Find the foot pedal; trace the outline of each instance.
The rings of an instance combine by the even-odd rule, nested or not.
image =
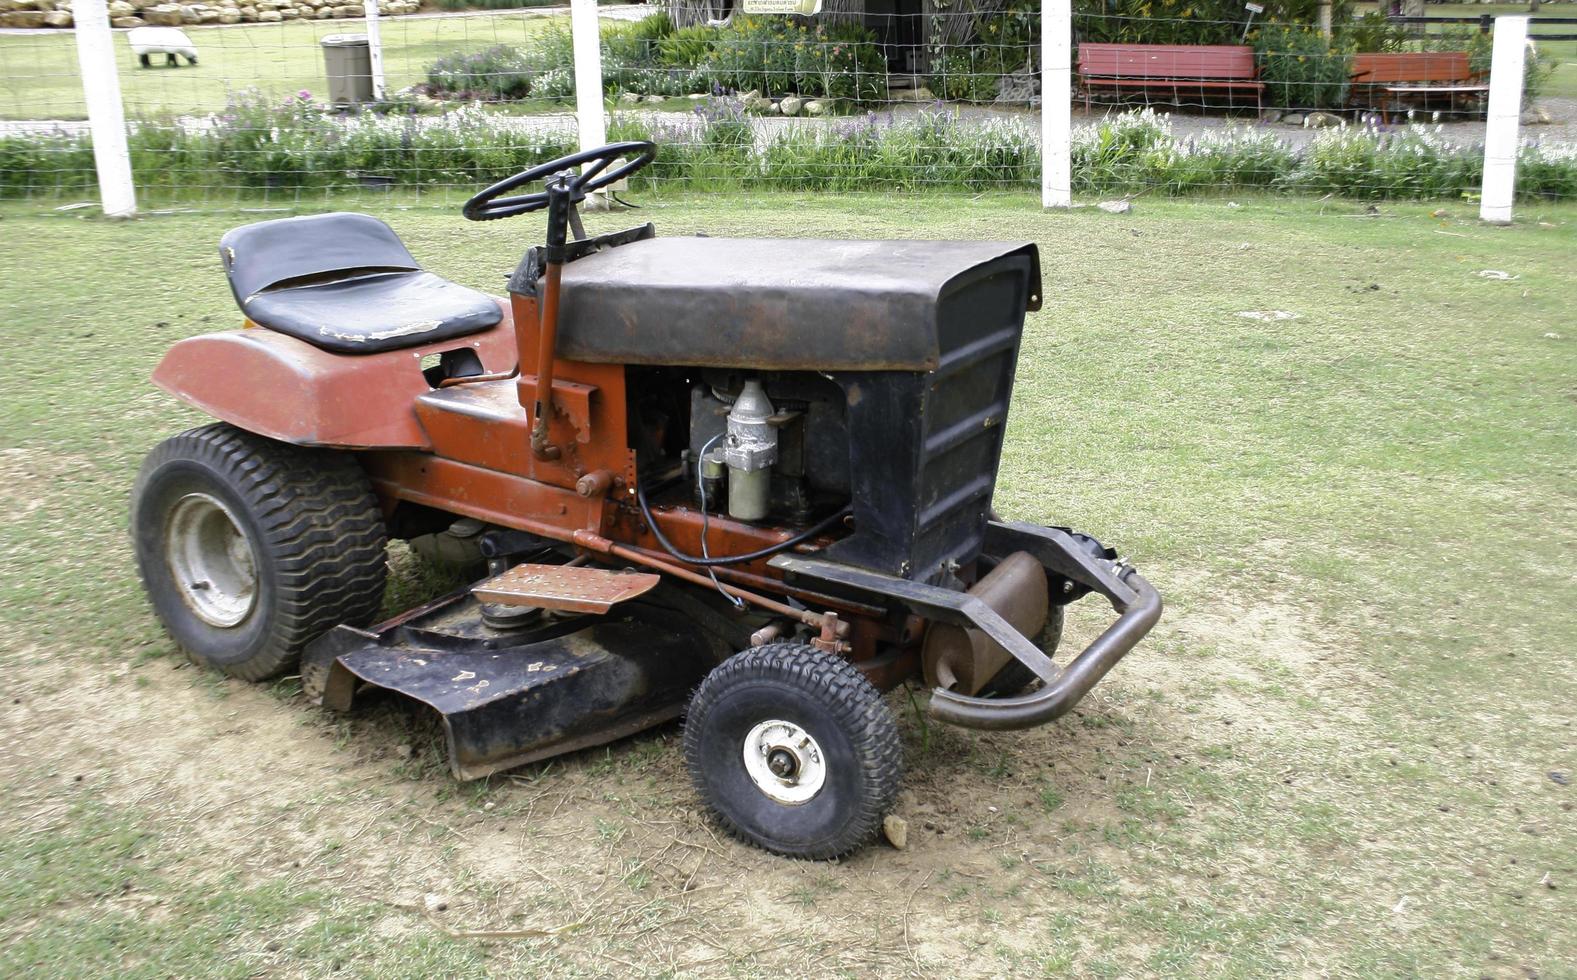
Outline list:
[[[616,571],[586,566],[520,564],[495,577],[473,587],[472,592],[481,602],[515,606],[535,606],[547,609],[586,613],[606,613],[613,605],[641,596],[659,584],[661,578],[658,574]]]

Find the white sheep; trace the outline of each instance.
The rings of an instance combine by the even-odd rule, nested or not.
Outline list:
[[[198,61],[196,46],[183,30],[171,27],[144,26],[132,29],[127,34],[128,42],[144,68],[151,67],[150,55],[166,54],[168,66],[178,67],[177,55],[185,58],[189,65],[195,65]]]

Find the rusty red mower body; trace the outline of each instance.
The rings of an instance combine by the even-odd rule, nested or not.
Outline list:
[[[650,225],[588,239],[580,230],[575,204],[651,161],[652,145],[627,142],[567,157],[491,187],[466,204],[466,217],[487,220],[546,209],[547,244],[527,251],[499,300],[425,273],[388,226],[366,215],[334,214],[260,222],[226,234],[220,253],[247,326],[178,342],[155,371],[156,384],[221,421],[168,439],[148,455],[133,492],[132,527],[140,570],[154,607],[178,644],[197,660],[238,677],[261,680],[299,667],[307,695],[341,711],[377,688],[429,705],[442,717],[455,776],[469,779],[617,738],[685,714],[684,751],[698,792],[729,831],[768,850],[809,858],[836,857],[871,839],[894,800],[900,775],[900,737],[881,692],[918,677],[932,687],[931,715],[966,728],[1005,729],[1042,725],[1067,711],[1155,624],[1161,609],[1155,589],[1100,542],[1071,530],[998,520],[990,509],[1025,314],[1041,302],[1037,248],[1025,243],[659,239]],[[434,545],[480,568],[474,584],[378,624],[390,536]],[[1113,605],[1116,621],[1077,657],[1053,661],[1066,605],[1092,592]]]

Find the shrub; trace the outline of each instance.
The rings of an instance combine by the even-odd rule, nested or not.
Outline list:
[[[1253,39],[1260,68],[1260,80],[1265,83],[1265,98],[1269,104],[1280,107],[1311,109],[1335,108],[1345,104],[1351,80],[1352,60],[1350,51],[1328,39],[1316,29],[1298,25],[1268,24],[1254,32]]]
[[[938,98],[950,101],[991,102],[997,97],[999,78],[1003,73],[1000,63],[993,52],[976,46],[949,49],[939,56],[933,54],[930,73],[927,77],[927,85]]]
[[[863,102],[885,98],[887,90],[887,70],[874,33],[856,24],[820,26],[796,43],[795,76],[799,94]]]
[[[705,25],[697,25],[674,31],[658,41],[658,62],[664,66],[681,68],[696,69],[710,61],[720,32],[718,28]]]
[[[742,92],[756,89],[765,95],[791,93],[797,83],[796,67],[798,55],[794,45],[804,42],[805,30],[786,18],[756,18],[736,17],[728,29],[721,31],[715,43],[711,63],[711,75],[720,86]]]
[[[505,45],[495,45],[481,51],[469,53],[457,52],[440,58],[427,68],[427,81],[436,90],[453,94],[473,93],[496,99],[522,98],[530,92],[533,72],[524,54],[518,49]]]

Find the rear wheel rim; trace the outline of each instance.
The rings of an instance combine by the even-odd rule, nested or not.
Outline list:
[[[229,506],[208,493],[192,492],[180,498],[171,510],[166,526],[165,551],[174,584],[185,605],[202,621],[216,628],[233,628],[246,620],[257,603],[258,587],[257,563],[252,545]]]
[[[825,782],[827,774],[826,757],[816,740],[800,726],[791,722],[773,719],[761,722],[753,727],[744,740],[743,752],[746,771],[755,786],[767,797],[782,805],[795,806],[807,803],[819,793]]]

